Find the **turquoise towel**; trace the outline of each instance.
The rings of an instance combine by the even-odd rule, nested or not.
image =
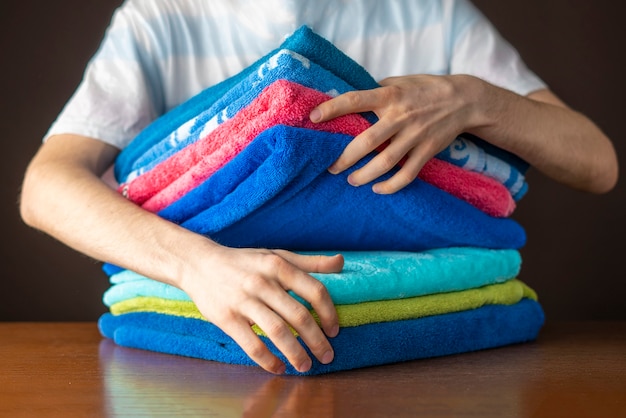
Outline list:
[[[467,247],[461,248],[434,249],[422,252],[343,252],[345,262],[343,272],[329,274],[311,273],[325,285],[335,305],[353,304],[370,301],[399,299],[431,294],[464,290],[502,282],[517,276],[522,261],[519,252],[515,250],[493,250]],[[180,289],[150,279],[128,270],[110,276],[112,285],[104,294],[103,299],[106,306],[136,297],[156,297],[173,300],[190,301],[189,296]],[[320,252],[329,255],[334,252]],[[297,298],[308,306],[302,299]]]

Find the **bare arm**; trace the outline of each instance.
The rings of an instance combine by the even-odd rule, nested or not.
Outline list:
[[[396,165],[404,156],[408,157],[401,170],[386,181],[374,184],[373,188],[376,193],[392,193],[404,187],[414,179],[426,161],[448,146],[456,136],[464,132],[469,132],[519,156],[548,176],[568,186],[595,193],[604,193],[613,188],[618,178],[617,158],[612,143],[596,125],[585,116],[570,109],[550,91],[542,90],[523,97],[470,76],[461,75],[443,76],[416,75],[390,78],[381,81],[381,88],[365,91],[349,92],[321,104],[311,114],[311,119],[315,122],[328,120],[344,114],[371,111],[377,114],[379,121],[352,141],[329,170],[334,173],[341,172],[389,139],[391,144],[370,162],[350,175],[349,182],[356,186],[373,181]]]
[[[145,211],[122,197],[99,178],[111,164],[118,152],[116,148],[94,139],[70,135],[60,135],[51,138],[42,146],[27,170],[22,190],[21,213],[26,223],[47,233],[86,255],[130,269],[148,277],[176,286],[187,292],[205,317],[220,327],[236,341],[252,359],[268,371],[281,374],[285,367],[267,348],[249,326],[255,323],[262,328],[298,371],[307,371],[312,361],[290,331],[288,324],[299,333],[317,358],[324,363],[330,362],[334,355],[326,337],[306,308],[289,295],[285,290],[292,290],[311,303],[319,316],[325,333],[332,337],[338,333],[336,312],[328,293],[321,283],[305,272],[339,272],[343,265],[343,257],[304,256],[284,251],[227,248]]]

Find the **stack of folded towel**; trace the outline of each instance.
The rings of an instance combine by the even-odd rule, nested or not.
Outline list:
[[[428,162],[414,182],[394,195],[374,195],[369,187],[351,187],[346,180],[350,171],[333,176],[327,170],[354,137],[377,121],[373,114],[349,115],[314,125],[307,117],[315,105],[344,92],[378,87],[367,71],[307,27],[300,28],[277,49],[233,77],[200,93],[152,123],[120,154],[114,169],[122,194],[143,208],[228,246],[282,248],[300,252],[344,253],[345,267],[340,274],[312,274],[326,285],[336,306],[340,323],[340,334],[331,340],[336,359],[326,366],[315,361],[308,375],[470,351],[534,340],[543,324],[543,312],[533,291],[517,279],[521,261],[518,249],[526,243],[524,229],[509,217],[528,187],[524,177],[527,163],[468,134],[457,138],[450,146]],[[112,285],[103,298],[111,312],[100,317],[101,332],[121,345],[236,364],[255,364],[222,330],[205,320],[185,292],[112,265],[104,265]],[[286,360],[257,326],[253,329],[281,359]],[[371,154],[355,165],[354,170],[373,158]],[[289,366],[286,373],[300,374]]]

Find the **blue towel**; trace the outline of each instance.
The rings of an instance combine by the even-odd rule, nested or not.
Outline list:
[[[343,272],[330,274],[312,273],[328,290],[335,305],[343,305],[374,301],[400,299],[432,294],[466,290],[503,282],[516,277],[520,270],[521,256],[517,250],[492,250],[464,247],[466,248],[436,249],[418,253],[402,252],[343,252],[345,262]],[[185,301],[191,300],[187,294],[178,288],[139,275],[131,271],[126,270],[109,277],[113,285],[104,293],[103,301],[107,307],[127,299],[144,296]],[[309,307],[307,303],[292,292],[293,296]],[[320,252],[331,256],[333,252]]]
[[[498,249],[519,249],[525,244],[525,233],[522,227],[512,219],[494,218],[465,202],[418,179],[394,195],[380,195],[373,193],[369,187],[352,187],[347,182],[348,170],[338,175],[328,173],[327,168],[339,155],[352,137],[344,135],[278,125],[263,132],[232,160],[204,182],[168,207],[159,212],[160,216],[195,232],[206,235],[226,246],[243,247],[282,248],[297,251],[316,251],[332,249],[338,251],[365,251],[376,250],[421,251],[429,249],[465,246]],[[353,170],[370,160],[370,156],[360,161]],[[397,172],[393,170],[383,178]]]
[[[528,298],[513,305],[491,305],[471,310],[408,320],[371,324],[341,329],[338,336],[330,340],[335,352],[335,360],[327,365],[320,364],[313,356],[313,366],[305,375],[313,375],[365,367],[473,351],[535,340],[545,320],[540,304]],[[213,324],[205,321],[152,313],[134,313],[115,316],[107,313],[102,316],[98,323],[101,333],[122,346],[234,364],[256,365],[234,341]],[[287,374],[301,374],[291,367],[269,339],[260,337],[272,352],[287,364]]]
[[[338,77],[305,57],[292,51],[282,49],[260,65],[258,71],[254,72],[232,88],[205,110],[155,144],[132,164],[132,170],[123,181],[128,182],[150,170],[155,166],[186,146],[207,135],[218,126],[246,107],[267,87],[278,80],[288,80],[333,96],[355,89]],[[370,113],[370,122],[375,122],[375,116]]]
[[[509,191],[514,199],[518,201],[525,195],[528,190],[528,185],[523,174],[512,165],[488,153],[482,148],[477,145],[476,141],[461,135],[454,140],[447,148],[437,154],[437,158],[451,163],[470,171],[481,173],[496,180],[505,186]]]
[[[155,143],[162,139],[164,133],[169,133],[193,118],[212,105],[221,97],[251,74],[257,71],[267,59],[282,49],[293,51],[322,66],[349,84],[360,90],[365,89],[372,85],[376,85],[376,81],[363,68],[340,51],[331,43],[318,35],[306,26],[302,26],[284,41],[280,47],[270,52],[237,74],[212,87],[206,89],[160,117],[143,130],[123,151],[118,157],[115,166],[115,177],[119,183],[131,170],[132,163],[142,155]]]
[[[273,51],[236,75],[215,86],[207,89],[162,116],[144,129],[118,157],[115,167],[115,174],[118,182],[123,183],[148,170],[156,163],[172,153],[162,153],[162,149],[152,149],[155,145],[162,142],[175,145],[174,151],[198,138],[202,130],[203,124],[213,117],[218,117],[218,112],[235,97],[245,93],[249,87],[258,81],[259,76],[255,75],[276,67],[274,60],[281,50],[288,50],[308,60],[307,65],[315,64],[314,71],[310,71],[312,77],[309,85],[305,80],[303,84],[322,91],[335,90],[339,93],[354,89],[361,90],[375,88],[379,86],[366,70],[335,47],[329,42],[303,26],[284,42],[279,49]],[[493,146],[483,147],[496,157],[507,160],[500,165],[492,165],[490,171],[485,168],[479,171],[498,180],[509,173],[512,177],[508,183],[517,181],[521,170],[525,171],[529,165],[512,154]],[[328,89],[336,80],[329,84],[325,72],[317,73],[323,67],[337,78],[346,82]],[[462,160],[452,158],[453,154],[444,152],[437,157],[462,167]],[[511,189],[511,193],[519,200],[523,193],[519,194],[519,189]],[[492,172],[502,165],[505,172]],[[375,117],[370,114],[371,123],[375,121]],[[245,106],[246,98],[240,105]],[[302,65],[293,68],[302,69]]]

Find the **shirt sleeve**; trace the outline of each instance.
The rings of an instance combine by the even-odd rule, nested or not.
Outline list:
[[[70,133],[95,138],[121,149],[125,147],[135,136],[157,116],[162,100],[158,81],[158,68],[148,52],[150,48],[150,35],[144,23],[131,2],[126,2],[116,10],[99,48],[86,67],[83,78],[78,87],[44,137],[44,141],[54,134]]]
[[[455,74],[471,74],[499,87],[505,88],[521,95],[525,95],[540,89],[546,88],[546,84],[533,72],[523,62],[518,52],[510,43],[505,40],[491,22],[474,6],[468,0],[458,0],[455,4],[450,28],[452,44],[451,48],[450,73]]]

